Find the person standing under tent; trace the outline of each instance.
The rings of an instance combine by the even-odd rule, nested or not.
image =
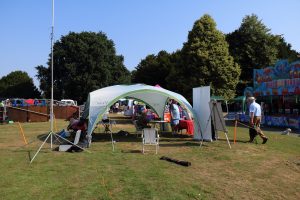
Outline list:
[[[184,118],[183,117],[183,109],[178,102],[177,105],[179,109],[180,119]]]
[[[105,123],[109,123],[109,118],[108,114],[109,116],[109,111],[107,111],[103,114],[102,118],[102,122]]]
[[[119,102],[116,102],[115,105],[115,112],[119,112],[119,104],[120,106]]]
[[[247,99],[250,104],[249,110],[250,120],[250,127],[249,134],[254,129],[260,136],[263,140],[262,144],[264,144],[267,142],[268,138],[265,136],[260,128],[261,118],[261,106],[257,103],[255,101],[255,97],[248,97],[248,99]],[[250,134],[250,138],[249,142],[253,142],[253,141],[256,136],[256,134]]]
[[[172,100],[170,107],[171,121],[172,133],[175,134],[177,129],[177,127],[179,123],[180,117],[180,111],[176,101],[174,100]]]

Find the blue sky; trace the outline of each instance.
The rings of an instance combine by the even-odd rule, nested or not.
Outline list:
[[[187,40],[188,31],[192,29],[193,23],[204,14],[210,14],[217,23],[217,28],[226,34],[238,28],[245,15],[256,14],[274,34],[282,34],[295,50],[300,51],[300,28],[299,24],[300,14],[300,0],[294,0],[170,0],[55,0],[55,40],[59,40],[62,35],[66,35],[71,31],[77,32],[86,31],[103,32],[114,41],[117,53],[123,55],[125,59],[124,64],[129,70],[133,70],[142,59],[149,54],[156,54],[161,50],[172,52],[181,48],[183,43]],[[37,72],[34,68],[38,65],[46,65],[50,51],[51,15],[51,8],[52,0],[0,0],[0,77],[16,70],[26,71],[33,79]],[[35,79],[35,84],[39,84]]]

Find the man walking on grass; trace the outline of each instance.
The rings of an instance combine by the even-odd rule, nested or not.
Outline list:
[[[250,127],[251,127],[249,131],[250,135],[250,139],[249,142],[253,142],[254,138],[256,137],[256,133],[259,134],[260,136],[263,140],[262,144],[264,144],[267,142],[268,138],[265,136],[260,128],[261,118],[261,106],[257,103],[255,102],[255,98],[253,97],[248,97],[247,101],[250,103],[249,111],[250,117]],[[257,132],[254,134],[250,134],[255,130]]]

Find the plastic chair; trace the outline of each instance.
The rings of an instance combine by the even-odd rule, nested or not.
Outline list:
[[[159,147],[159,137],[158,130],[154,128],[144,128],[142,132],[142,151],[144,155],[145,149],[145,145],[155,145],[156,147],[156,154],[157,154]]]

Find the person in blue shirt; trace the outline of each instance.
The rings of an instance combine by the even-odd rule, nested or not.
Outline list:
[[[177,125],[179,124],[180,116],[180,111],[176,101],[174,100],[172,100],[170,106],[171,121],[172,133],[175,134],[177,129]]]

